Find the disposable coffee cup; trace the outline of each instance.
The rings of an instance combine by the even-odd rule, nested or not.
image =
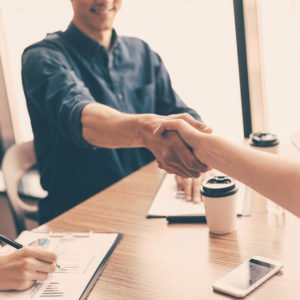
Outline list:
[[[250,134],[250,145],[258,150],[262,151],[276,154],[278,153],[279,145],[279,140],[276,134],[265,132],[259,132],[255,133]],[[275,203],[271,200],[267,199],[267,211],[270,213],[274,213],[279,215],[284,213],[284,212],[283,208]]]
[[[202,198],[204,202],[207,222],[210,232],[216,234],[226,234],[231,232],[236,229],[236,215],[237,193],[238,189],[234,181],[230,178],[226,176],[214,176],[209,178],[204,182],[202,186],[201,191]]]
[[[279,140],[278,139],[277,135],[273,134],[274,133],[262,132],[255,132],[257,133],[252,133],[250,136],[250,145],[255,148],[262,151],[272,153],[278,153]]]

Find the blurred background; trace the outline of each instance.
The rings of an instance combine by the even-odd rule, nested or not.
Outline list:
[[[240,109],[240,98],[233,9],[232,1],[202,0],[123,0],[123,6],[116,20],[116,29],[119,34],[140,37],[149,43],[153,49],[159,53],[167,66],[175,89],[184,100],[201,114],[206,122],[210,124],[222,134],[226,134],[238,137],[242,135],[242,122]],[[27,113],[21,82],[21,55],[25,47],[43,38],[47,33],[66,29],[72,17],[71,5],[69,0],[1,0],[1,42],[4,54],[7,75],[6,82],[10,85],[9,92],[9,106],[13,107],[12,118],[14,132],[17,142],[33,138]]]
[[[121,35],[136,36],[148,42],[152,48],[160,54],[168,69],[175,89],[185,102],[198,111],[206,122],[213,127],[216,133],[235,140],[242,140],[244,135],[235,24],[233,0],[123,0],[123,6],[116,21],[117,32]],[[300,37],[300,0],[266,0],[262,1],[244,0],[246,5],[244,12],[246,20],[255,14],[256,31],[246,27],[247,32],[255,32],[254,40],[259,46],[254,56],[259,56],[259,74],[262,87],[261,94],[263,105],[255,107],[252,115],[261,113],[265,114],[265,127],[285,138],[300,130],[299,118],[300,104]],[[0,0],[0,161],[5,150],[11,145],[32,139],[32,133],[21,82],[21,55],[25,47],[43,38],[47,33],[66,29],[72,17],[70,0]],[[2,195],[0,202],[0,228],[7,230],[7,222],[3,217],[3,212],[7,209],[5,197],[5,188],[0,176],[0,191]],[[249,58],[251,55],[252,35],[248,35],[246,42]],[[255,101],[254,93],[250,88],[250,100]]]

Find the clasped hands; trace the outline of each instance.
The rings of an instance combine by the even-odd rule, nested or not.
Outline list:
[[[179,115],[161,116],[159,120],[155,120],[153,127],[153,136],[154,138],[149,148],[153,153],[157,159],[158,167],[171,174],[175,174],[178,190],[184,191],[185,199],[196,203],[201,201],[200,194],[200,190],[203,177],[201,175],[209,170],[208,166],[198,159],[195,154],[195,150],[197,145],[197,138],[199,133],[206,134],[210,134],[213,130],[205,124],[196,120],[188,114],[177,114]]]

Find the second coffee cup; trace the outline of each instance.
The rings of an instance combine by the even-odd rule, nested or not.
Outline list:
[[[250,136],[250,145],[255,148],[265,152],[275,153],[278,153],[278,149],[279,141],[277,135],[273,134],[274,133],[262,132],[255,132],[257,133],[252,133]]]
[[[257,133],[252,133],[250,136],[250,146],[254,147],[258,150],[275,154],[277,154],[279,149],[279,140],[276,134],[271,133],[267,132],[255,132]],[[282,215],[284,212],[283,208],[278,205],[271,200],[267,199],[267,211],[271,213],[273,213],[277,215]]]
[[[238,190],[234,181],[230,178],[226,176],[214,176],[207,179],[203,184],[201,191],[202,198],[204,202],[207,222],[210,232],[216,234],[224,234],[229,233],[235,230],[236,226],[236,214],[237,192]]]

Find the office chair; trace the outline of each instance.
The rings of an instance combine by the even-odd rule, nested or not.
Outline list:
[[[37,221],[38,209],[38,201],[31,202],[31,204],[27,203],[20,197],[19,192],[19,184],[21,179],[25,172],[32,168],[36,163],[36,159],[34,149],[33,141],[29,141],[21,144],[14,145],[9,148],[4,155],[2,163],[2,169],[4,180],[6,186],[6,190],[9,202],[15,224],[17,234],[19,234],[26,229],[26,225],[25,220],[26,217]]]

